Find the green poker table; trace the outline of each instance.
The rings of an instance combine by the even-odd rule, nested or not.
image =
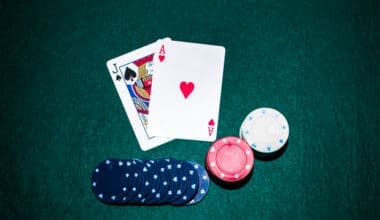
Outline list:
[[[324,219],[376,219],[380,217],[379,121],[380,100],[380,6],[379,1],[341,0],[318,0],[184,1],[40,1],[0,0],[0,113],[0,164],[1,168],[0,213],[3,219]],[[271,160],[256,160],[252,176],[246,184],[237,189],[227,189],[211,181],[208,195],[199,203],[192,206],[114,206],[101,203],[91,191],[91,172],[99,162],[107,158],[138,158],[147,159],[168,157],[199,162],[203,165],[210,142],[175,140],[148,151],[141,151],[106,67],[106,61],[165,37],[175,40],[220,45],[226,48],[223,82],[219,117],[218,138],[226,136],[239,136],[240,125],[248,113],[259,107],[272,107],[283,113],[289,122],[290,134],[286,150],[278,157]]]

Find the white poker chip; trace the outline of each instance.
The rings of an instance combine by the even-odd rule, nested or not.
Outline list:
[[[288,139],[289,135],[289,126],[287,121],[283,114],[276,110],[271,108],[264,107],[256,109],[250,113],[248,115],[243,122],[239,131],[241,138],[245,140],[255,151],[266,154],[275,152],[281,149],[286,143]]]

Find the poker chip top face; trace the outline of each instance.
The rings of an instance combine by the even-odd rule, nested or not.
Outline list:
[[[249,145],[243,140],[239,138],[235,137],[226,137],[216,141],[210,148],[207,154],[206,161],[206,166],[209,171],[216,177],[224,181],[229,182],[236,182],[241,180],[248,176],[252,169],[254,161],[253,152]]]
[[[272,153],[277,151],[283,147],[287,141],[289,136],[289,126],[287,121],[283,114],[276,110],[271,108],[260,108],[251,112],[245,119],[242,125],[240,130],[240,134],[245,141],[256,151],[262,153]]]
[[[119,200],[121,200],[125,193],[122,189],[126,187],[127,183],[125,178],[124,162],[120,160],[114,159],[108,159],[103,161],[94,169],[91,180],[92,184],[92,189],[95,194],[97,198],[104,202],[109,203],[115,203]]]

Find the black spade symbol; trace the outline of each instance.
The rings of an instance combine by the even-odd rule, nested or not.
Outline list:
[[[122,76],[117,75],[116,78],[117,81],[120,81],[121,77]]]
[[[124,76],[125,80],[129,81],[133,81],[133,79],[137,76],[136,72],[135,72],[131,69],[127,67],[125,71]]]

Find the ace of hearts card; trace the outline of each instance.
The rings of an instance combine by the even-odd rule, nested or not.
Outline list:
[[[153,60],[155,72],[154,81],[151,90],[150,112],[149,116],[148,133],[155,136],[183,139],[207,141],[212,141],[216,140],[218,123],[225,53],[225,48],[221,46],[194,43],[175,41],[169,39],[165,39],[160,41],[153,56]]]

